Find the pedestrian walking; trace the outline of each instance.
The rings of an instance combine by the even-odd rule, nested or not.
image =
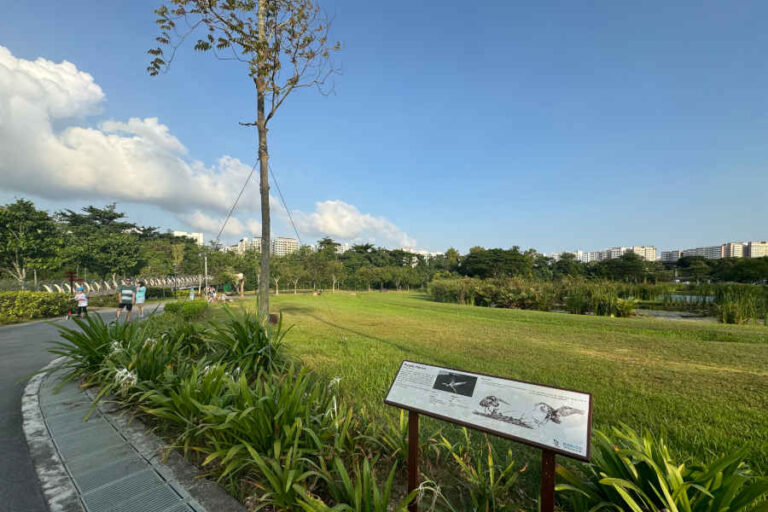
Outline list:
[[[132,313],[132,309],[136,299],[136,288],[131,283],[131,278],[124,280],[125,284],[121,285],[118,290],[118,308],[116,314],[117,321],[119,321],[123,309],[127,310],[126,315],[126,322],[130,322]]]
[[[81,286],[77,288],[74,300],[77,301],[77,317],[82,319],[83,315],[88,316],[87,309],[88,303],[88,299],[83,287]]]
[[[136,300],[135,302],[141,319],[144,315],[144,304],[146,299],[146,295],[147,289],[144,281],[139,281],[137,290],[136,291]]]

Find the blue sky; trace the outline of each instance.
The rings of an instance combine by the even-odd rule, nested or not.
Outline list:
[[[333,36],[344,44],[337,58],[343,70],[330,97],[304,90],[289,98],[270,127],[271,161],[291,210],[298,210],[308,241],[324,233],[393,246],[407,240],[422,249],[529,246],[544,252],[648,243],[664,249],[768,238],[768,95],[768,32],[764,27],[768,6],[765,2],[576,2],[428,1],[352,2],[337,0],[322,3],[334,19]],[[105,96],[97,113],[53,120],[53,132],[69,126],[94,127],[109,120],[157,118],[186,149],[185,157],[213,167],[223,154],[250,165],[255,157],[255,131],[237,126],[255,116],[255,93],[242,67],[182,48],[168,73],[152,79],[145,71],[155,32],[152,10],[157,2],[40,2],[7,3],[0,24],[0,43],[18,60],[70,61],[80,71],[90,74]],[[117,200],[138,222],[172,228],[192,228],[190,216],[160,197],[132,202],[106,188],[92,194],[82,189],[45,194],[46,179],[30,184],[0,176],[0,200],[29,196],[51,209]],[[292,233],[279,214],[272,228],[278,236]],[[256,183],[246,193],[245,204],[257,208]],[[210,219],[221,219],[220,207],[202,205]],[[258,212],[238,210],[243,226]],[[53,162],[47,167],[51,181],[61,180]],[[332,215],[350,215],[338,230]],[[139,197],[146,181],[139,181],[132,197]],[[343,208],[317,206],[326,201]]]

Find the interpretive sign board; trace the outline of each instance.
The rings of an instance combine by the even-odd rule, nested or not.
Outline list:
[[[403,361],[386,398],[385,403],[421,414],[448,421],[527,444],[580,460],[589,460],[592,411],[592,396],[588,393],[550,387],[519,381],[407,361]]]

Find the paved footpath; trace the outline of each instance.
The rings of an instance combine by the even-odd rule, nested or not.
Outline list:
[[[47,352],[49,341],[57,338],[57,329],[47,322],[34,322],[25,324],[0,327],[0,455],[0,512],[29,512],[48,511],[29,453],[22,426],[21,398],[26,378],[50,362],[55,356]],[[105,315],[106,320],[114,317],[114,313]],[[64,320],[55,320],[56,324]]]
[[[31,454],[36,463],[52,511],[73,512],[206,512],[206,508],[187,491],[187,487],[206,502],[210,512],[239,510],[240,506],[216,485],[201,479],[195,479],[196,471],[177,455],[175,463],[164,464],[165,447],[159,439],[145,432],[144,425],[117,411],[110,405],[101,403],[85,423],[84,417],[91,406],[91,398],[75,382],[62,386],[57,373],[31,380],[25,399],[25,424]]]
[[[53,510],[100,512],[244,512],[244,508],[213,483],[198,476],[197,471],[178,454],[171,452],[165,460],[162,442],[147,432],[140,422],[111,411],[111,407],[102,404],[87,423],[82,422],[90,400],[75,384],[69,384],[57,393],[52,392],[58,383],[51,375],[35,377],[27,383],[29,377],[40,370],[56,357],[48,352],[49,342],[58,338],[57,325],[74,325],[63,319],[0,327],[0,512],[47,512]],[[114,321],[114,311],[104,310],[99,312],[106,321]],[[40,482],[37,471],[42,471],[44,486]]]

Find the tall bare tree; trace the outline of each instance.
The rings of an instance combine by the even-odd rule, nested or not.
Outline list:
[[[270,224],[268,146],[267,138],[268,124],[288,96],[297,88],[316,87],[322,91],[329,77],[336,71],[331,58],[333,52],[340,49],[339,43],[330,44],[328,37],[330,21],[314,0],[169,0],[154,12],[162,34],[156,39],[161,45],[148,51],[153,58],[148,68],[149,73],[154,76],[169,67],[176,51],[184,41],[199,30],[203,32],[196,40],[194,50],[209,51],[221,60],[233,60],[245,63],[257,93],[255,122],[242,124],[257,127],[260,171],[260,191],[262,226],[259,289],[259,313],[265,317],[269,312],[270,256],[271,229]]]

